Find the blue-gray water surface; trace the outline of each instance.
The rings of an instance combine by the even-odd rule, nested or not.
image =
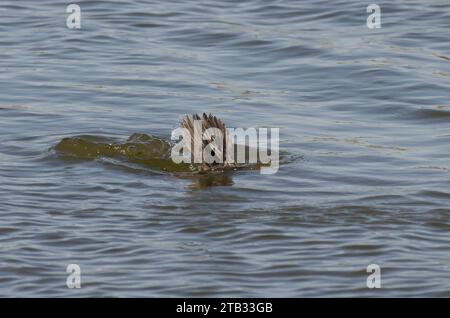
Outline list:
[[[126,1],[73,1],[81,6],[81,29],[69,29],[66,24],[68,1],[1,0],[0,7],[0,297],[36,297],[180,297],[270,297],[429,296],[450,297],[450,31],[450,5],[448,0],[377,1],[381,8],[381,28],[371,30],[366,26],[368,2],[353,0],[286,1],[232,0]],[[222,175],[181,177],[168,172],[157,172],[141,164],[99,156],[91,160],[59,156],[54,147],[64,138],[83,135],[123,140],[136,133],[168,138],[184,114],[209,111],[223,119],[230,127],[280,127],[280,149],[286,158],[275,175],[263,175],[252,169]],[[69,289],[66,284],[68,264],[78,264],[81,269],[81,288]],[[381,288],[367,288],[367,265],[376,263],[381,269]]]

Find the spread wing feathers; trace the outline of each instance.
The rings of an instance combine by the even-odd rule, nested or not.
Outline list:
[[[221,157],[222,155],[222,150],[226,148],[226,143],[227,139],[226,130],[225,124],[218,118],[210,114],[203,113],[203,116],[201,117],[197,114],[189,115],[184,118],[181,123],[181,127],[187,129],[190,135],[183,131],[183,139],[187,141],[186,145],[191,154],[194,141],[195,142],[202,145],[202,148],[212,140],[217,137],[205,131],[209,128],[218,128],[221,132],[223,137],[222,145],[222,149],[215,149],[216,153],[216,156]],[[194,134],[194,120],[201,121],[201,130],[196,134]],[[204,138],[202,137],[204,132]],[[187,142],[190,140],[192,142]]]

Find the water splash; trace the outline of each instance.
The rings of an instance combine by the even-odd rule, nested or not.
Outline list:
[[[242,170],[259,170],[264,164],[237,164],[232,168],[222,168],[206,171],[200,170],[197,165],[183,163],[179,164],[174,163],[171,159],[171,151],[173,144],[168,140],[158,137],[140,133],[135,133],[123,142],[117,139],[99,136],[87,135],[83,135],[65,138],[60,141],[54,148],[59,157],[63,159],[88,160],[101,159],[102,162],[107,162],[114,165],[131,168],[135,169],[137,165],[153,173],[169,173],[183,179],[187,179],[191,181],[189,188],[194,189],[199,189],[217,186],[232,186],[234,183],[232,178],[235,171]],[[292,161],[296,160],[296,158],[284,153],[280,153],[280,163],[287,164]],[[235,153],[242,151],[249,154],[249,147],[242,145],[235,145]]]
[[[145,134],[135,133],[128,138],[125,142],[121,142],[115,139],[97,136],[87,135],[76,136],[62,139],[54,148],[62,158],[86,159],[94,159],[102,157],[112,158],[135,164],[140,164],[147,167],[151,170],[156,171],[181,172],[192,172],[196,170],[192,165],[186,164],[176,164],[170,159],[171,144],[161,138]]]

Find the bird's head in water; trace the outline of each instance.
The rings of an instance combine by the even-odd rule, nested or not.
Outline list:
[[[197,164],[200,171],[211,170],[227,166],[226,161],[226,152],[228,139],[227,132],[225,125],[219,118],[210,114],[203,113],[203,117],[196,114],[186,116],[181,123],[181,128],[185,128],[187,131],[183,135],[183,139],[186,140],[186,146],[192,155],[194,144],[201,145],[201,154],[207,147],[211,157],[213,157],[211,162],[207,162],[202,155],[202,162]],[[223,142],[221,142],[216,138],[221,138]]]

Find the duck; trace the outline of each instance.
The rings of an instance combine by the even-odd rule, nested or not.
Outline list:
[[[207,146],[210,145],[211,153],[211,157],[215,158],[213,162],[209,163],[204,160],[203,155],[201,163],[194,163],[198,171],[225,170],[225,169],[234,168],[234,164],[227,157],[227,148],[233,145],[228,135],[227,129],[223,121],[219,118],[211,114],[207,114],[205,113],[201,116],[195,113],[191,115],[186,115],[181,121],[180,127],[185,129],[183,133],[183,140],[190,140],[190,142],[186,142],[186,149],[192,154],[194,144],[202,144],[202,153]],[[210,128],[216,128],[220,130],[222,138],[222,147],[217,147],[217,143],[215,143],[216,136],[207,131]],[[195,121],[201,121],[201,133],[194,133],[194,127]]]

